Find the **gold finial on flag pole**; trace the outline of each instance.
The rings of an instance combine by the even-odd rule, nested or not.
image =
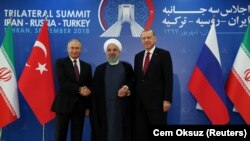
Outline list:
[[[10,24],[12,27],[13,16],[11,15],[9,19],[9,21],[8,26]]]
[[[46,22],[48,19],[48,14],[46,10],[45,17],[44,15]]]
[[[211,23],[214,24],[215,24],[215,17],[216,17],[214,13],[212,16]]]

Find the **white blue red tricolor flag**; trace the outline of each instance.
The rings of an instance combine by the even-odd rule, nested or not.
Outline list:
[[[221,64],[219,51],[216,33],[215,25],[213,23],[208,34],[197,63],[191,76],[188,86],[190,91],[201,107],[204,111],[206,115],[213,125],[218,125],[227,124],[229,121],[229,115],[226,102],[226,96],[224,86],[224,82],[221,68]]]

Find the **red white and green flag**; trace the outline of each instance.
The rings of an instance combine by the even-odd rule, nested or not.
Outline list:
[[[250,109],[249,111],[250,103],[250,26],[249,24],[243,40],[240,46],[237,54],[232,68],[227,81],[226,88],[227,93],[234,106],[239,113],[247,124],[250,125]]]
[[[20,117],[19,109],[18,94],[16,75],[14,65],[15,67],[14,55],[13,40],[12,33],[12,29],[11,25],[9,25],[6,31],[4,39],[0,49],[0,100],[0,128],[2,128],[16,120]]]

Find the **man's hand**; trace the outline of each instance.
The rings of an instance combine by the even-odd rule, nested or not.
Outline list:
[[[123,97],[128,96],[130,95],[130,91],[128,87],[124,85],[123,87],[119,89],[118,94],[119,97]]]
[[[80,87],[79,91],[82,96],[89,96],[91,93],[90,89],[88,87],[84,86],[82,87]]]
[[[170,109],[171,105],[172,104],[168,101],[163,101],[163,111],[166,112]]]

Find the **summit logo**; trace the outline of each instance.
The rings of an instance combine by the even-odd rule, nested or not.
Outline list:
[[[137,7],[136,8],[134,4],[118,4],[118,2],[116,1],[111,1],[109,5],[108,2],[104,0],[104,1],[101,2],[99,9],[99,22],[101,26],[104,31],[100,36],[101,37],[119,37],[121,34],[122,29],[125,24],[129,25],[129,28],[131,32],[131,36],[134,37],[140,37],[141,32],[146,28],[150,28],[151,25],[153,20],[154,14],[153,6],[151,1],[146,1],[146,5],[144,1],[141,1],[139,5],[142,7]],[[144,24],[146,25],[144,26],[140,26]]]

